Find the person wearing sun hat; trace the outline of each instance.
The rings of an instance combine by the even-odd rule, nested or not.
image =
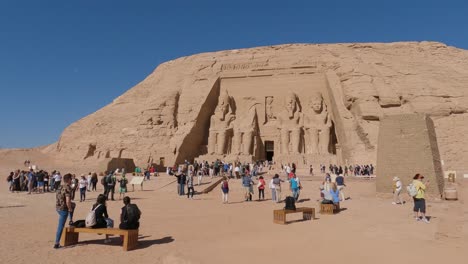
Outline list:
[[[392,204],[395,205],[400,204],[404,204],[404,202],[400,196],[402,188],[402,184],[399,177],[394,177],[393,180],[393,200]]]

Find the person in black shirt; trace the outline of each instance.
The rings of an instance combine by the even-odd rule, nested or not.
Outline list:
[[[179,196],[181,196],[185,195],[185,191],[186,175],[183,173],[179,174],[174,176],[177,178],[178,188],[178,192]]]
[[[128,230],[129,229],[138,229],[140,225],[139,221],[141,214],[141,212],[136,204],[132,204],[130,203],[131,201],[130,197],[126,196],[123,200],[125,206],[121,208],[121,222],[119,226],[120,229]]]
[[[108,217],[107,209],[106,204],[106,197],[102,194],[100,194],[97,198],[97,203],[93,205],[92,210],[95,210],[96,222],[96,224],[91,228],[112,228],[113,226],[113,220]],[[109,235],[106,235],[106,239],[103,241],[106,243],[110,242]]]

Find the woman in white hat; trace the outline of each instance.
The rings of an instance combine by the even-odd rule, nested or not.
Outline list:
[[[397,204],[404,204],[404,202],[401,197],[400,195],[402,188],[402,184],[399,178],[400,177],[394,177],[393,180],[393,200],[392,204],[396,205]]]

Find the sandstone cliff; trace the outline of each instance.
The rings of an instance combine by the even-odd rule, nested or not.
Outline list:
[[[334,44],[295,44],[205,53],[181,58],[161,64],[147,78],[105,107],[67,127],[58,142],[44,150],[62,160],[92,166],[104,159],[112,157],[133,158],[137,165],[144,166],[149,162],[162,163],[169,165],[206,154],[210,118],[215,110],[221,90],[228,86],[230,94],[240,87],[250,87],[238,97],[252,105],[253,98],[281,89],[278,82],[285,91],[311,81],[325,87],[329,111],[333,114],[337,139],[340,149],[338,162],[357,163],[375,163],[379,120],[384,115],[411,113],[429,113],[434,120],[441,157],[445,162],[445,169],[463,170],[468,162],[468,138],[467,108],[468,104],[468,51],[433,42],[403,42],[384,44],[378,43]],[[300,100],[302,92],[296,92]],[[274,102],[280,104],[281,98]]]

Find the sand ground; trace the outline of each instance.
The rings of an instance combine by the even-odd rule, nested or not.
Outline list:
[[[411,203],[401,206],[392,205],[389,198],[375,196],[375,181],[349,180],[346,192],[353,198],[342,203],[342,207],[347,209],[336,215],[316,215],[317,219],[310,221],[298,221],[284,226],[272,223],[272,211],[283,206],[269,201],[243,202],[240,181],[231,181],[230,204],[221,204],[221,193],[219,188],[206,195],[196,195],[194,201],[177,195],[173,177],[164,174],[144,183],[144,191],[137,190],[128,194],[142,211],[139,248],[125,253],[115,237],[110,245],[103,243],[103,236],[91,234],[82,234],[78,245],[57,250],[52,249],[58,217],[54,207],[55,197],[53,193],[31,195],[8,192],[5,180],[0,184],[0,222],[3,229],[0,249],[1,263],[112,263],[285,263],[293,261],[300,263],[323,261],[330,263],[368,263],[375,260],[381,263],[407,263],[414,262],[437,263],[448,260],[462,262],[468,257],[467,247],[468,233],[467,182],[459,182],[460,200],[455,202],[439,201],[428,202],[428,213],[432,218],[430,225],[414,221],[411,212]],[[319,180],[303,177],[302,206],[318,207],[317,201]],[[74,219],[84,219],[98,193],[90,192],[85,202],[78,204]],[[109,201],[108,208],[109,216],[118,222],[122,201]],[[297,220],[301,218],[300,214],[288,215],[289,220]],[[194,187],[199,191],[209,184]],[[265,196],[270,197],[268,190]]]

